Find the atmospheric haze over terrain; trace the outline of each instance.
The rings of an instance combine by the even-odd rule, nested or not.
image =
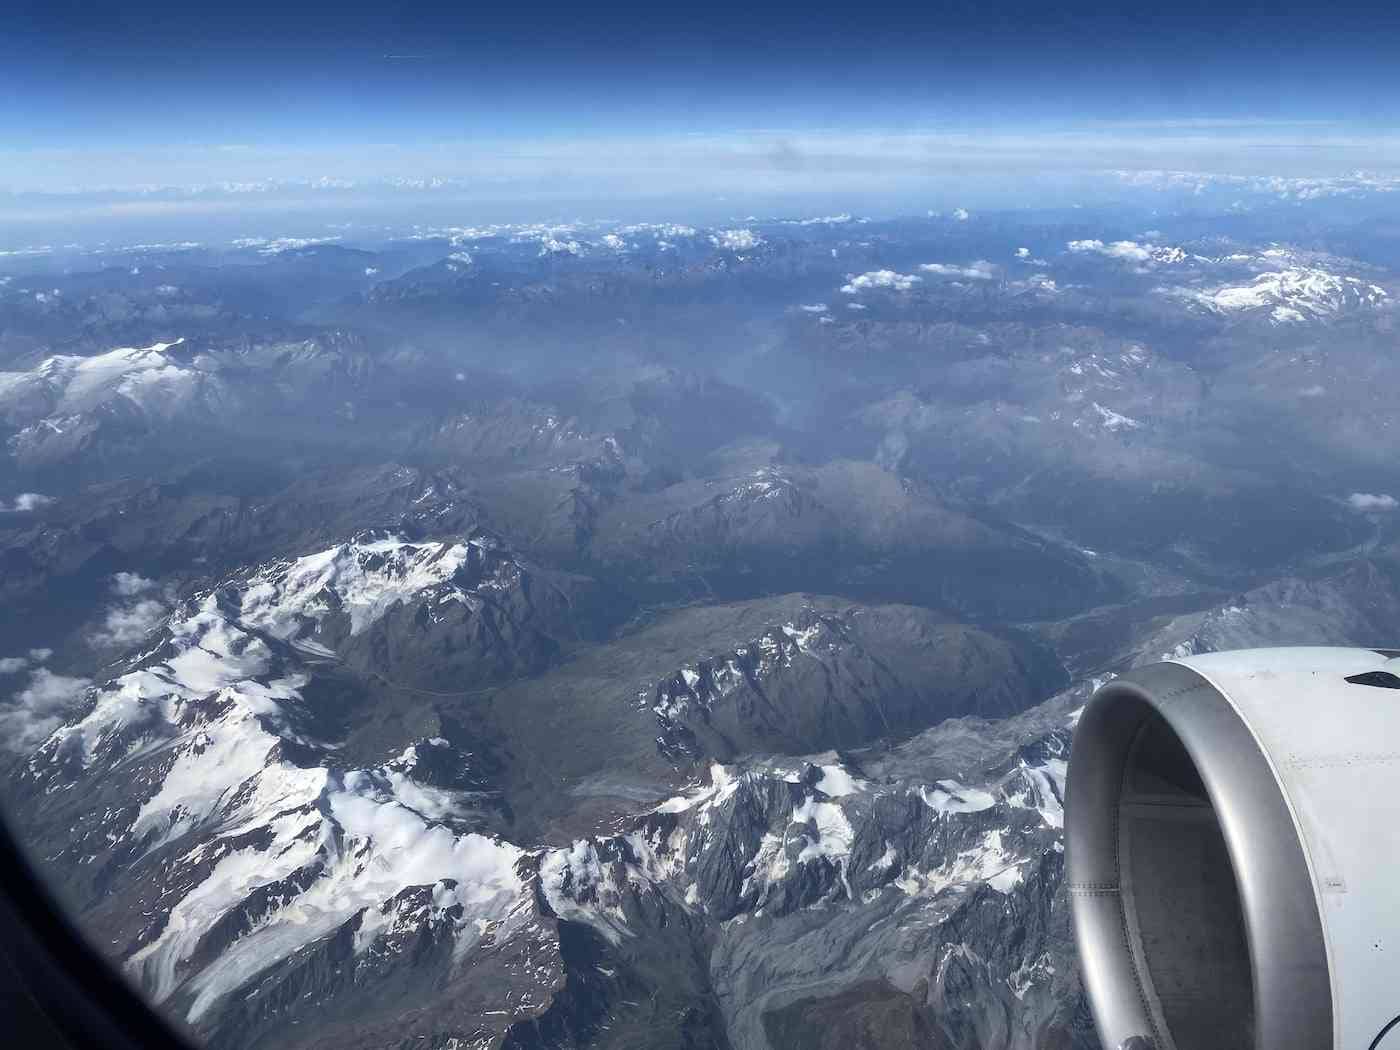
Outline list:
[[[1098,1045],[1073,943],[1064,856],[1069,743],[1088,697],[1126,670],[1225,649],[1295,644],[1393,646],[1400,637],[1399,160],[1392,28],[1357,12],[1182,6],[1166,14],[945,3],[901,11],[580,9],[276,10],[257,5],[217,15],[169,5],[19,11],[1,46],[0,160],[0,801],[43,876],[93,943],[165,1015],[211,1049],[1091,1050]]]

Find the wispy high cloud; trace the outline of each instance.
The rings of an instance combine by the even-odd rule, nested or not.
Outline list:
[[[250,144],[235,151],[212,146],[150,146],[140,149],[29,149],[0,151],[0,192],[42,194],[52,199],[51,209],[26,200],[0,214],[43,224],[58,213],[193,214],[284,209],[290,199],[324,198],[337,210],[398,194],[534,200],[608,189],[639,198],[685,193],[744,192],[795,192],[928,187],[930,175],[959,171],[963,187],[985,185],[987,180],[1073,174],[1155,188],[1235,187],[1308,196],[1400,185],[1400,135],[1385,130],[1298,121],[1168,120],[948,130],[810,132],[773,129],[651,136],[440,141],[428,146],[359,142],[303,148]],[[943,204],[944,213],[960,220],[982,205],[980,199],[959,196]]]

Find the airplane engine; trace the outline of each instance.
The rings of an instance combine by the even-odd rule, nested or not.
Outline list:
[[[1192,656],[1136,669],[1097,690],[1075,728],[1066,792],[1066,842],[1069,891],[1080,961],[1098,1032],[1106,1050],[1400,1050],[1400,651],[1332,648],[1276,648]]]

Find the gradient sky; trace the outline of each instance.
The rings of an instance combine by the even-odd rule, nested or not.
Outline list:
[[[1188,167],[1284,174],[1400,167],[1400,14],[1334,5],[1174,3],[1170,13],[1134,14],[1108,3],[741,4],[727,1],[700,5],[534,3],[371,5],[228,4],[214,12],[195,4],[28,4],[10,12],[0,33],[0,189],[47,190],[337,175],[492,175],[505,181],[643,161],[647,171],[691,168],[696,154],[780,167],[820,155],[833,165],[902,163],[912,149],[1022,170],[1071,165]]]

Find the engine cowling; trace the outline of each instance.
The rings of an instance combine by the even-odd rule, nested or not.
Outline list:
[[[1081,969],[1105,1050],[1400,1050],[1400,650],[1280,647],[1182,658],[1134,670],[1099,689],[1080,715],[1071,752],[1066,793],[1067,872]]]

